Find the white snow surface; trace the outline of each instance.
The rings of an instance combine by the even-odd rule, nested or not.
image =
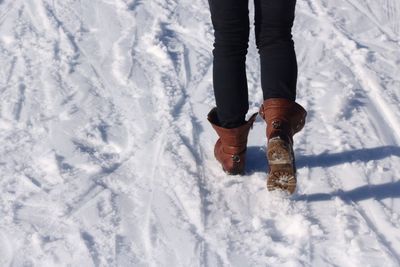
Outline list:
[[[214,105],[212,86],[212,51],[213,33],[207,0],[0,0],[0,266],[350,266],[400,266],[400,0],[298,0],[293,32],[299,64],[298,100],[308,111],[307,125],[295,138],[295,151],[298,168],[298,191],[292,196],[266,191],[265,124],[259,117],[249,137],[248,164],[245,176],[227,176],[213,157],[213,147],[217,137],[206,119],[206,114]],[[258,56],[252,31],[247,66],[251,112],[257,112],[262,100]],[[250,2],[250,14],[255,13]]]

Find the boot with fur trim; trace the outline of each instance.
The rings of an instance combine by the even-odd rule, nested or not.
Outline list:
[[[250,130],[256,118],[257,113],[253,114],[249,120],[243,125],[236,128],[231,129],[220,127],[218,124],[218,120],[216,110],[214,107],[208,114],[208,119],[214,129],[217,133],[219,137],[215,145],[214,150],[214,154],[216,159],[221,163],[223,170],[227,173],[231,175],[243,174],[245,167],[245,157],[247,146],[247,138]]]
[[[266,133],[268,142],[267,149],[267,157],[269,166],[269,170],[267,182],[267,187],[269,191],[280,189],[293,194],[296,188],[296,173],[295,160],[293,150],[293,136],[303,128],[305,123],[305,119],[307,114],[304,108],[295,102],[284,98],[272,98],[264,101],[259,112],[262,118],[266,121],[267,125]]]

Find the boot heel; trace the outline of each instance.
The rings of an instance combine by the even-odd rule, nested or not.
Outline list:
[[[268,175],[267,182],[267,189],[271,191],[279,189],[282,190],[287,191],[291,194],[295,192],[296,186],[296,179],[294,162],[293,151],[291,145],[287,142],[283,140],[278,137],[274,138],[271,138],[268,143],[267,156],[270,170]]]
[[[267,156],[267,160],[268,158],[269,165],[282,164],[292,164],[293,160],[292,148],[291,147],[289,143],[277,137],[274,138],[270,139],[268,143]]]

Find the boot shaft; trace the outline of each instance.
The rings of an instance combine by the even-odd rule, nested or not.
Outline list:
[[[303,107],[297,103],[293,101],[287,99],[279,98],[272,98],[264,101],[260,109],[260,116],[266,121],[267,125],[266,133],[268,141],[269,139],[280,136],[279,137],[293,144],[293,137],[297,132],[301,131],[305,124],[305,120],[307,113]]]

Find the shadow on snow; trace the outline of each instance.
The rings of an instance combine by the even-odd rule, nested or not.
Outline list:
[[[370,184],[353,189],[354,190],[344,191],[340,190],[335,192],[329,193],[324,193],[306,194],[295,196],[293,196],[293,200],[302,201],[312,202],[319,201],[327,201],[331,200],[336,197],[340,198],[346,202],[356,202],[368,199],[372,199],[381,200],[387,198],[400,198],[400,179],[399,181],[387,183],[376,185],[370,185]]]
[[[381,147],[360,149],[350,151],[346,151],[332,154],[324,153],[317,155],[297,155],[296,158],[297,168],[308,167],[308,168],[319,167],[329,167],[345,163],[349,163],[358,161],[367,162],[373,160],[379,160],[387,157],[394,156],[400,157],[400,147],[394,146],[385,146]]]
[[[379,160],[387,157],[394,156],[400,157],[400,147],[394,146],[386,146],[382,147],[359,149],[329,154],[331,153],[324,153],[317,155],[296,155],[296,162],[297,168],[308,167],[308,168],[321,167],[330,167],[346,163],[357,162],[357,161],[366,162],[373,160]],[[293,200],[304,201],[328,201],[335,197],[339,197],[346,202],[351,201],[355,202],[372,198],[378,200],[388,198],[396,198],[400,197],[400,180],[393,182],[377,185],[370,185],[370,184],[347,191],[340,190],[332,193],[318,193],[314,194],[293,196]],[[249,147],[247,153],[247,171],[250,173],[261,172],[265,172],[268,168],[265,155],[265,149],[262,147]]]

